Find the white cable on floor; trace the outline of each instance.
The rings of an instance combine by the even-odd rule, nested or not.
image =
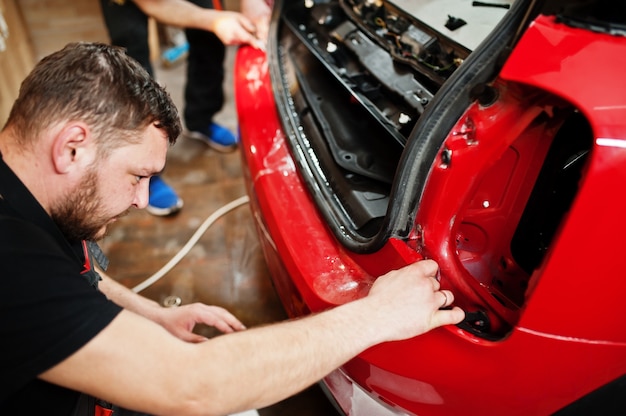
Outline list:
[[[205,220],[179,252],[165,265],[158,271],[138,285],[132,288],[133,292],[138,293],[142,291],[160,279],[174,267],[191,249],[195,245],[199,239],[214,222],[222,216],[234,209],[249,202],[248,196],[244,196],[232,201],[221,207],[214,212]]]

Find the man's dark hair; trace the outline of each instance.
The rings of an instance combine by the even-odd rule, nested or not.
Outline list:
[[[19,95],[13,106],[5,127],[10,127],[20,142],[25,145],[31,145],[45,129],[63,120],[82,120],[91,127],[100,147],[104,152],[139,139],[138,132],[152,124],[165,132],[171,145],[175,142],[182,129],[179,114],[168,93],[133,59],[128,56],[123,49],[100,43],[70,43],[61,50],[43,58],[21,84]]]

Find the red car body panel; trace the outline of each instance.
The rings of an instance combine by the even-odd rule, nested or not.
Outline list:
[[[540,16],[522,37],[495,82],[502,94],[498,103],[491,107],[471,106],[444,142],[454,155],[450,165],[433,165],[416,220],[422,228],[418,242],[392,239],[377,253],[359,255],[344,249],[328,229],[308,193],[285,138],[275,104],[265,54],[248,46],[239,49],[235,69],[236,100],[241,134],[241,147],[250,198],[262,245],[276,289],[289,315],[295,318],[364,296],[374,277],[426,256],[439,261],[443,284],[453,290],[460,306],[488,305],[500,322],[511,327],[503,338],[492,342],[451,325],[410,340],[383,344],[362,353],[324,380],[344,413],[371,416],[386,408],[401,414],[438,415],[511,415],[550,414],[626,373],[626,301],[626,261],[621,240],[626,233],[626,195],[621,192],[626,179],[626,39],[564,26],[550,17]],[[541,111],[546,112],[567,102],[584,114],[592,127],[594,143],[579,191],[539,269],[530,278],[530,285],[519,298],[503,298],[489,282],[480,280],[481,271],[506,266],[510,268],[494,273],[516,273],[510,253],[501,245],[514,231],[510,219],[519,217],[533,182],[527,179],[537,176],[553,125],[536,127],[532,122]],[[381,404],[377,411],[359,403],[353,382]]]

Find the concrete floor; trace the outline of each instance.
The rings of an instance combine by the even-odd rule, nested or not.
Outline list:
[[[109,274],[132,289],[163,267],[182,248],[210,214],[226,204],[246,194],[242,174],[239,150],[229,154],[217,153],[202,143],[181,137],[171,150],[163,177],[182,197],[185,205],[179,214],[165,218],[152,216],[145,211],[135,211],[115,224],[101,244],[110,261]],[[247,204],[226,214],[207,230],[184,258],[169,272],[140,293],[161,303],[171,296],[180,297],[183,303],[200,302],[223,306],[232,312],[248,327],[279,321],[286,317],[270,281]],[[325,416],[337,414],[317,385],[300,394],[270,407],[257,410],[261,416]],[[156,77],[168,90],[181,111],[183,102],[183,87],[185,80],[185,63],[171,68],[162,68],[155,64]],[[214,120],[236,131],[237,125],[232,89],[231,70],[235,48],[229,48],[226,65],[228,77],[225,83],[227,101],[222,112]],[[197,331],[208,336],[218,335],[212,328],[200,327]]]

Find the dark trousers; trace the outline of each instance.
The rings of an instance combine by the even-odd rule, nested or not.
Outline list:
[[[187,60],[187,77],[185,85],[183,119],[187,128],[192,131],[206,131],[214,116],[222,108],[224,101],[224,92],[223,88],[224,74],[225,46],[215,34],[203,30],[193,29],[185,29],[186,38],[189,44],[189,52]],[[150,54],[148,40],[148,17],[130,0],[126,0],[122,6],[110,0],[100,0],[102,8],[104,19],[112,44],[126,48],[128,55],[137,60],[150,74],[155,75],[150,61]],[[188,0],[204,8],[213,8],[212,0]]]

